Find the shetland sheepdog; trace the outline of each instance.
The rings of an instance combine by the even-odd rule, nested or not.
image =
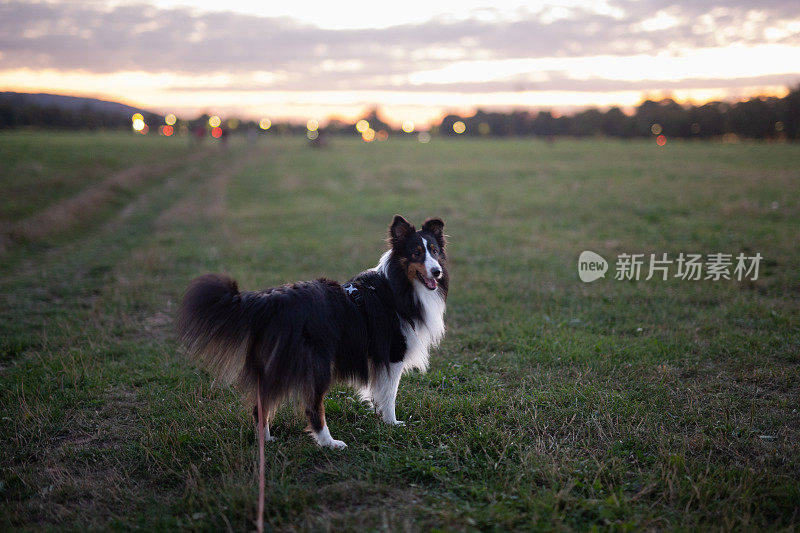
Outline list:
[[[395,416],[395,401],[401,374],[411,369],[427,369],[430,349],[439,343],[445,333],[444,316],[449,283],[443,221],[437,217],[426,220],[418,230],[400,215],[396,215],[389,228],[389,246],[376,267],[362,272],[343,284],[324,278],[256,291],[240,291],[235,281],[225,275],[209,274],[198,277],[190,283],[183,299],[177,323],[179,337],[189,353],[198,359],[222,382],[236,385],[250,400],[261,407],[263,415],[254,407],[254,415],[265,440],[274,440],[269,434],[269,423],[278,407],[286,400],[294,400],[305,410],[311,435],[321,447],[345,448],[346,443],[332,438],[326,422],[323,400],[333,382],[352,385],[388,425],[404,425]]]

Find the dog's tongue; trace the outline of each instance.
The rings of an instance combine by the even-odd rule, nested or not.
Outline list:
[[[424,283],[427,288],[431,290],[435,290],[437,286],[437,283],[435,279],[431,278],[424,277]]]

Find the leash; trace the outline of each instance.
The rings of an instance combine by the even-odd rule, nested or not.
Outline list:
[[[257,399],[258,421],[259,458],[259,496],[257,516],[257,520],[256,524],[258,533],[263,533],[263,520],[264,510],[265,488],[265,455],[264,432],[264,415],[262,405],[260,389],[260,376],[259,374],[257,385]]]

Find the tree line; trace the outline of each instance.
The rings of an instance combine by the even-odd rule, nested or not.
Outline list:
[[[566,136],[605,136],[627,138],[651,136],[655,134],[681,138],[714,138],[732,134],[743,138],[800,140],[800,84],[783,97],[756,97],[738,103],[712,102],[700,105],[682,105],[669,98],[657,101],[647,100],[638,105],[632,114],[626,114],[617,106],[604,111],[592,108],[567,116],[561,116],[549,111],[532,112],[523,110],[504,113],[479,110],[471,116],[447,115],[432,131],[443,135],[490,136],[539,136],[543,137]],[[87,130],[108,129],[131,129],[131,117],[126,114],[86,106],[72,109],[53,105],[46,106],[11,98],[0,98],[0,129],[26,127]],[[328,133],[355,133],[355,125],[333,120],[326,129]],[[366,117],[374,129],[394,130],[380,118],[377,109],[373,109]],[[280,133],[298,133],[306,131],[304,126],[286,124],[274,124],[272,131]],[[162,124],[164,118],[156,114],[143,112],[146,121],[151,124]],[[241,130],[257,128],[253,121],[241,121]],[[205,115],[191,122],[201,124]]]
[[[662,134],[669,137],[688,138],[714,138],[732,134],[743,138],[766,139],[784,138],[794,140],[800,138],[800,84],[783,97],[755,97],[738,103],[712,102],[701,105],[682,105],[669,98],[657,101],[647,100],[637,106],[630,116],[616,106],[604,111],[594,108],[568,116],[560,116],[548,111],[533,113],[526,111],[503,113],[479,111],[470,116],[447,115],[438,126],[439,133],[447,135],[543,136],[606,136],[628,138]]]

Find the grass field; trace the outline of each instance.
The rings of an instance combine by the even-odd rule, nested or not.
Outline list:
[[[541,530],[628,529],[794,530],[800,522],[800,145],[670,142],[663,149],[648,141],[435,140],[426,146],[406,139],[369,144],[334,137],[328,149],[311,150],[300,139],[271,137],[252,145],[190,147],[185,139],[5,132],[0,135],[0,284],[1,529],[253,530],[257,491],[257,447],[248,407],[180,356],[171,324],[183,289],[191,277],[211,270],[229,273],[250,289],[325,275],[341,281],[378,262],[390,217],[400,212],[416,222],[437,214],[447,222],[451,278],[445,343],[433,354],[429,373],[406,375],[399,388],[398,415],[407,427],[386,427],[345,388],[334,389],[325,403],[332,434],[350,445],[346,451],[320,450],[304,432],[305,420],[288,408],[279,412],[267,450],[266,522],[271,530]],[[585,249],[613,260],[620,253],[760,253],[764,259],[756,281],[614,280],[614,264],[605,278],[589,284],[578,280],[577,257]]]

